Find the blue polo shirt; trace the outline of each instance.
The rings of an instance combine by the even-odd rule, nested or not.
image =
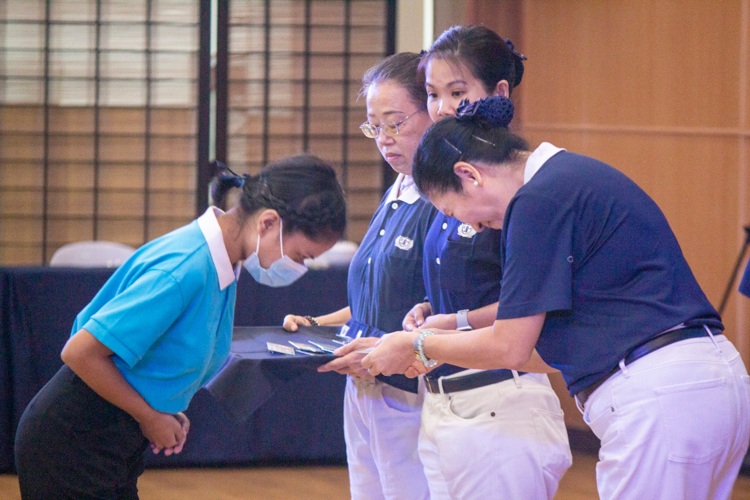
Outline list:
[[[237,279],[227,279],[226,265],[231,266],[225,249],[224,260],[215,259],[200,223],[211,230],[216,244],[216,230],[221,234],[215,215],[210,210],[202,218],[144,245],[114,273],[90,303],[78,314],[72,329],[72,335],[82,329],[86,330],[115,353],[112,359],[128,383],[156,410],[173,414],[185,410],[195,392],[217,372],[228,356],[231,342]]]
[[[397,199],[395,193],[403,178],[401,174],[395,184],[388,190],[376,211],[361,243],[350,264],[348,276],[348,297],[352,318],[356,321],[370,325],[384,332],[401,331],[403,318],[415,304],[424,301],[425,290],[422,272],[423,244],[427,233],[437,211],[430,202],[422,199],[414,185]]]
[[[500,253],[502,231],[489,229],[476,233],[469,224],[464,224],[452,217],[439,213],[425,238],[423,268],[428,299],[435,314],[451,314],[463,309],[474,310],[496,302],[500,292],[502,271]]]
[[[750,297],[750,260],[745,269],[744,274],[740,283],[739,287],[739,291],[745,296]]]
[[[462,223],[455,218],[439,212],[425,238],[424,249],[423,270],[428,299],[435,314],[451,314],[463,309],[475,310],[496,302],[500,292],[502,272],[500,250],[502,242],[502,231],[490,229],[477,233],[470,225]],[[445,364],[430,372],[431,379],[446,376],[465,369]]]
[[[510,202],[505,216],[502,248],[503,274],[497,319],[525,317],[541,313],[547,314],[536,348],[546,363],[560,370],[572,395],[605,377],[632,348],[674,326],[704,324],[723,329],[720,318],[697,283],[661,210],[647,194],[621,172],[595,159],[567,152],[544,142],[530,157],[526,166],[525,184]]]

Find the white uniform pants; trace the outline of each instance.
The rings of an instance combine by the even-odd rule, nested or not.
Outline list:
[[[684,340],[659,349],[634,362],[612,376],[592,393],[585,405],[584,419],[602,442],[596,469],[599,494],[602,499],[679,500],[729,499],[750,438],[750,380],[737,350],[723,335],[715,336],[718,349],[709,337]]]
[[[347,377],[344,406],[344,427],[351,495],[353,500],[369,499],[418,500],[430,498],[423,466],[419,459],[417,449],[423,396],[404,391],[380,382],[370,382],[357,378]]]
[[[509,380],[479,388],[447,394],[426,394],[419,443],[419,452],[426,471],[433,500],[446,499],[470,499],[547,500],[553,497],[557,489],[559,480],[573,462],[559,401],[545,374],[524,374],[517,380]]]

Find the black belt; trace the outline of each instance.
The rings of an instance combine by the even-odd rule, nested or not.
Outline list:
[[[511,370],[503,369],[497,370],[488,370],[454,378],[442,378],[442,392],[443,394],[469,390],[501,382],[513,378],[513,374]],[[439,379],[432,379],[426,376],[424,379],[425,385],[428,391],[433,394],[441,394]],[[519,375],[523,374],[519,371]]]
[[[626,366],[646,355],[668,345],[684,340],[706,336],[707,332],[703,325],[699,325],[671,331],[649,340],[644,343],[637,346],[628,354],[624,358],[624,363]],[[619,365],[613,369],[613,370],[590,386],[583,389],[575,395],[581,405],[584,405],[587,400],[593,392],[620,369]],[[712,332],[719,335],[721,332]]]

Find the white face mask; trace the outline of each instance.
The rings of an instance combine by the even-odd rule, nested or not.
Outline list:
[[[244,261],[244,266],[251,275],[258,283],[272,287],[281,287],[290,285],[299,279],[308,271],[307,267],[294,261],[283,253],[283,223],[280,219],[280,248],[282,256],[271,264],[268,269],[264,269],[260,264],[258,256],[260,238],[259,234],[256,246],[256,251]]]

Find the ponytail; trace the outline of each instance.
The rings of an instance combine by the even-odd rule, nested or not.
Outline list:
[[[226,204],[229,193],[232,188],[243,188],[246,176],[242,176],[238,175],[221,162],[217,161],[212,164],[219,171],[213,179],[209,187],[209,199],[211,204],[225,211],[229,208]]]

